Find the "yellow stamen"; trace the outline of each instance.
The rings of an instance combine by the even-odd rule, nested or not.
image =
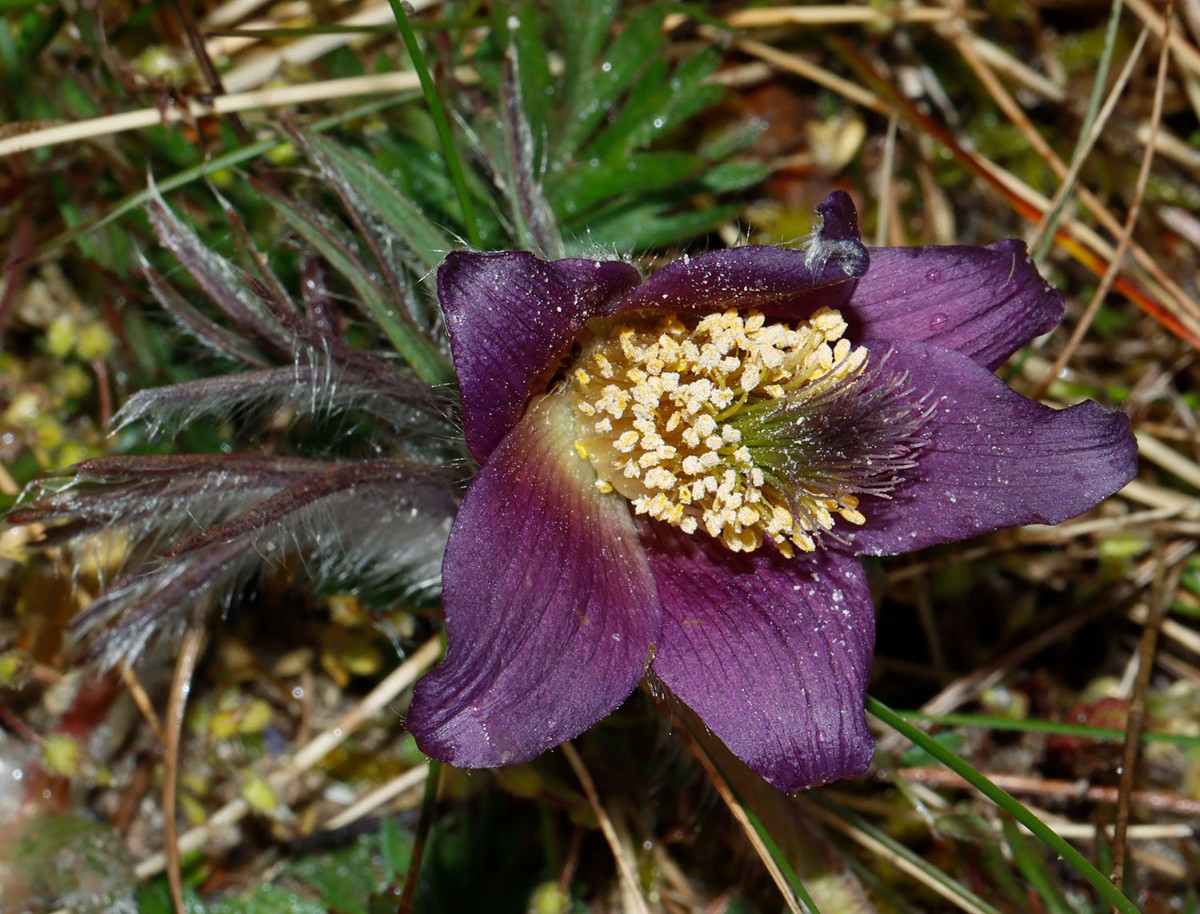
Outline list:
[[[692,533],[702,528],[734,551],[751,551],[769,539],[786,555],[815,549],[815,534],[831,529],[838,519],[857,525],[865,522],[856,497],[846,491],[825,495],[778,489],[732,423],[742,409],[767,400],[815,396],[862,372],[868,354],[842,337],[847,327],[839,312],[824,308],[796,327],[768,322],[762,314],[741,315],[732,310],[703,317],[693,327],[674,316],[633,318],[595,328],[568,377],[574,380],[571,393],[580,417],[576,452],[595,466],[600,491],[617,491],[631,501],[634,510]],[[607,381],[598,391],[586,367]]]

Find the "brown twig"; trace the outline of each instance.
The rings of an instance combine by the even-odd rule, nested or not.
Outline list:
[[[194,673],[203,649],[206,629],[194,621],[182,638],[167,705],[164,750],[164,768],[162,789],[165,839],[166,871],[170,893],[176,914],[187,914],[182,886],[181,855],[178,840],[176,794],[179,770],[179,750],[187,698]]]
[[[441,783],[443,770],[439,762],[431,762],[434,771],[426,781],[420,816],[414,836],[407,874],[403,888],[395,906],[395,914],[409,914],[433,823],[433,816]]]
[[[119,667],[120,675],[133,700],[160,746],[165,745],[166,741],[164,732],[160,721],[147,694],[135,672],[130,666],[123,664]]]
[[[699,740],[697,733],[693,729],[693,716],[686,711],[672,718],[679,723],[677,732],[692,755],[703,768],[708,779],[741,830],[775,885],[792,914],[804,914],[793,890],[751,821],[745,807],[728,779]],[[665,702],[652,694],[665,714],[671,711]]]
[[[1183,565],[1176,565],[1168,571],[1167,566],[1160,563],[1153,597],[1143,629],[1137,658],[1138,670],[1129,705],[1118,788],[1118,794],[1112,846],[1112,860],[1110,879],[1118,890],[1123,890],[1126,843],[1135,774],[1139,759],[1141,736],[1147,716],[1146,701],[1161,625],[1183,570]]]
[[[626,896],[633,904],[635,911],[639,914],[649,914],[644,897],[639,886],[632,862],[628,858],[627,848],[621,843],[588,771],[577,751],[569,741],[561,745],[561,750],[580,783],[596,817],[601,830],[613,856],[622,883],[626,890]]]
[[[577,826],[573,830],[565,859],[559,875],[558,888],[564,894],[568,891],[574,879],[577,870],[585,832],[582,827]]]
[[[1119,787],[1089,784],[1076,780],[1048,779],[1027,775],[981,772],[991,782],[1010,793],[1058,800],[1065,803],[1085,802],[1114,806],[1119,802]],[[1148,790],[1134,790],[1128,795],[1132,804],[1142,808],[1189,817],[1200,817],[1200,800],[1180,795]],[[908,780],[936,787],[974,790],[973,786],[959,775],[940,766],[928,766],[901,769],[895,774]],[[893,774],[881,771],[878,776],[882,780],[888,780]]]
[[[315,765],[354,733],[363,724],[393,701],[435,662],[441,651],[441,638],[435,637],[428,640],[382,681],[360,702],[341,716],[266,778],[268,785],[277,793]],[[205,823],[190,830],[179,838],[178,847],[180,851],[190,851],[202,847],[212,834],[241,820],[250,810],[248,802],[239,796],[211,814]],[[153,855],[143,861],[134,869],[138,879],[146,879],[163,870],[167,864],[166,853]]]
[[[933,714],[947,714],[1001,680],[1007,671],[1019,665],[1087,624],[1111,611],[1151,584],[1157,573],[1159,562],[1156,558],[1144,562],[1119,586],[1109,591],[1103,598],[1027,640],[989,664],[958,680],[939,693],[922,707],[923,712]],[[1169,567],[1175,567],[1195,551],[1198,543],[1190,540],[1174,543],[1167,547],[1162,560]],[[886,751],[897,751],[904,739],[897,734],[892,733],[880,740],[880,747]]]
[[[29,252],[33,228],[33,219],[29,212],[23,212],[16,220],[16,225],[12,237],[9,256],[0,275],[0,339],[2,339],[20,288],[27,262],[26,257]]]
[[[1099,309],[1120,274],[1121,266],[1132,243],[1132,235],[1138,219],[1155,151],[1154,139],[1161,123],[1170,45],[1164,40],[1160,52],[1151,120],[1151,136],[1146,145],[1135,187],[1133,198],[1114,253],[1102,278],[1086,309],[1052,368],[1041,384],[1034,398],[1040,399],[1063,370],[1089,329]]]
[[[191,9],[186,0],[172,0],[180,19],[198,65],[212,95],[216,96],[225,95],[225,90],[221,78],[212,60]],[[231,112],[226,115],[226,119],[234,133],[240,145],[245,146],[253,143],[253,138],[238,114]]]

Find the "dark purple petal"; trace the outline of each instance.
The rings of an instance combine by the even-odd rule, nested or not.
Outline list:
[[[890,349],[886,364],[888,371],[906,373],[914,396],[927,395],[931,414],[920,434],[928,440],[916,455],[917,467],[907,471],[891,499],[865,496],[860,507],[867,524],[852,531],[852,548],[861,554],[895,554],[969,537],[1003,528],[1032,523],[1054,524],[1082,513],[1124,486],[1136,473],[1136,446],[1127,417],[1089,402],[1056,411],[1012,391],[1002,381],[960,353],[921,343],[888,341],[867,343],[874,359]]]
[[[452,529],[442,568],[448,649],[445,661],[417,684],[407,724],[425,753],[460,767],[488,767],[525,761],[580,733],[614,710],[640,681],[661,623],[654,583],[627,505],[620,496],[599,494],[591,466],[576,456],[569,406],[552,396],[537,400],[516,429],[500,444],[471,486]]]
[[[859,239],[856,214],[848,194],[836,190],[817,208],[824,222],[807,251],[758,246],[717,251],[678,260],[665,267],[621,302],[618,311],[652,310],[711,313],[731,308],[760,311],[770,316],[791,319],[803,318],[822,307],[843,307],[852,294],[857,279],[867,273],[868,256]]]
[[[845,313],[853,335],[860,339],[890,339],[924,341],[962,352],[993,370],[1033,338],[1055,327],[1063,315],[1063,296],[1040,276],[1027,254],[1023,241],[1007,240],[985,247],[958,246],[870,248],[871,268],[859,282]]]
[[[647,549],[663,605],[663,630],[652,669],[679,698],[691,707],[729,748],[772,785],[789,791],[861,774],[872,759],[873,742],[867,728],[863,706],[874,640],[874,609],[859,559],[832,548],[787,559],[768,546],[749,553],[732,553],[703,534],[691,537],[660,527],[653,530]]]
[[[590,318],[611,309],[613,303],[641,281],[638,272],[625,262],[584,260],[543,261],[526,252],[480,253],[450,253],[438,272],[438,292],[449,335],[463,403],[466,440],[473,455],[482,462],[520,418],[531,395],[540,392],[564,350]]]

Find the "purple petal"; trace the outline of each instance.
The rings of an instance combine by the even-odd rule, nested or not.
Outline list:
[[[915,396],[928,394],[932,413],[921,433],[928,441],[916,454],[917,467],[904,473],[904,481],[890,499],[863,497],[861,509],[868,521],[851,533],[853,549],[861,554],[896,554],[1028,523],[1054,524],[1083,513],[1124,486],[1136,473],[1136,448],[1128,417],[1088,402],[1057,411],[1022,396],[963,354],[919,342],[867,343],[873,357],[891,349],[885,366],[892,372],[906,372]]]
[[[479,253],[456,252],[449,254],[438,272],[438,292],[448,331],[463,404],[466,440],[473,455],[482,462],[519,420],[531,395],[539,393],[566,347],[592,317],[610,310],[614,302],[640,282],[639,273],[627,263],[586,260],[541,261],[527,252]]]
[[[760,311],[770,316],[792,319],[804,318],[821,307],[843,307],[853,292],[856,280],[867,272],[868,256],[859,239],[856,214],[848,194],[836,190],[817,208],[824,222],[807,251],[761,246],[749,246],[683,258],[666,266],[621,302],[617,310],[664,310],[674,312],[715,312],[730,308]]]
[[[691,707],[736,755],[774,786],[788,791],[862,774],[871,759],[873,748],[863,708],[874,637],[874,607],[859,560],[832,548],[788,559],[769,547],[735,555],[703,534],[690,537],[657,527],[647,548],[664,609],[663,630],[652,669],[677,696]]]
[[[1063,296],[1040,276],[1028,256],[1023,242],[1010,240],[984,247],[959,246],[870,248],[871,269],[859,282],[850,301],[847,316],[858,339],[890,339],[924,341],[962,352],[993,370],[1033,338],[1055,327],[1063,315]]]
[[[642,676],[661,623],[653,579],[625,500],[597,492],[591,467],[574,454],[571,412],[561,399],[550,396],[537,400],[515,430],[498,446],[470,488],[453,527],[443,563],[444,603],[448,641],[447,659],[417,684],[407,724],[423,752],[460,767],[488,767],[525,761],[582,732],[616,708],[630,694]]]

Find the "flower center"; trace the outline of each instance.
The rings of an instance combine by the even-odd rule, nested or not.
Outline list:
[[[768,323],[762,314],[728,311],[691,322],[674,315],[597,321],[569,373],[570,394],[581,417],[574,449],[595,468],[601,491],[617,491],[632,503],[634,510],[692,533],[701,528],[734,551],[752,551],[769,538],[784,555],[814,550],[818,536],[833,529],[837,518],[858,526],[865,522],[856,492],[879,490],[848,469],[844,453],[833,458],[818,445],[806,448],[806,440],[859,382],[866,367],[867,351],[842,338],[848,326],[837,311],[823,308],[802,324]]]

